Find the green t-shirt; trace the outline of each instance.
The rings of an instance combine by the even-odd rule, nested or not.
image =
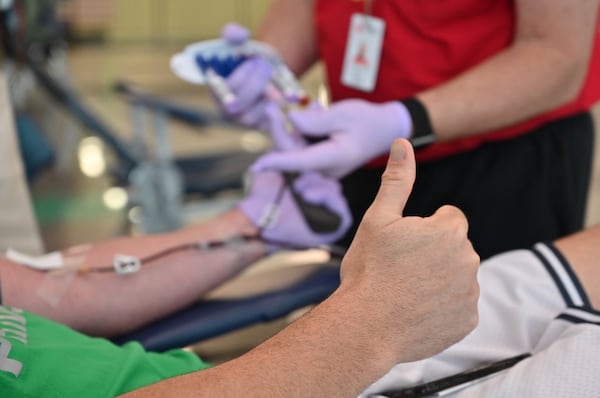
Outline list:
[[[88,337],[65,326],[17,309],[0,305],[0,397],[5,398],[16,397],[20,398],[33,397],[112,397],[164,379],[209,367],[194,354],[181,350],[174,350],[164,353],[148,353],[137,343],[129,343],[123,346],[117,346],[105,339]]]

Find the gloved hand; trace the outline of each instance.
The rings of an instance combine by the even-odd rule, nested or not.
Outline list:
[[[297,204],[281,173],[274,171],[267,171],[252,174],[250,194],[237,206],[261,229],[261,236],[268,241],[292,246],[305,247],[311,247],[334,242],[343,236],[352,223],[352,217],[339,183],[334,180],[326,178],[316,173],[305,173],[301,175],[291,184],[296,193],[308,203],[322,205],[341,218],[341,223],[335,231],[326,233],[319,233],[312,230]]]
[[[352,223],[352,217],[346,201],[342,193],[341,185],[335,180],[327,178],[315,172],[303,173],[292,182],[291,187],[287,185],[281,173],[273,171],[253,172],[250,193],[238,206],[260,229],[262,237],[275,242],[298,246],[315,246],[334,242],[343,236]],[[341,221],[335,231],[323,233],[316,232],[312,230],[294,198],[290,189],[294,189],[295,193],[309,203],[323,206],[339,217]],[[293,150],[301,147],[305,144],[302,139],[286,132],[284,117],[274,104],[269,104],[265,111],[269,130],[275,133],[278,139],[274,141],[276,149],[282,151]]]
[[[273,74],[273,68],[270,62],[263,57],[255,56],[244,62],[226,79],[226,83],[235,96],[235,100],[227,104],[219,104],[224,114],[229,118],[248,127],[264,129],[266,121],[265,112],[265,107],[269,100],[266,93]],[[250,35],[247,29],[237,24],[231,23],[224,26],[221,33],[221,38],[233,45],[241,45],[249,39]]]
[[[327,109],[313,107],[304,111],[292,111],[287,116],[294,127],[300,134],[311,137],[328,137],[326,140],[301,148],[286,152],[274,152],[261,157],[252,167],[253,171],[275,170],[293,172],[317,171],[332,178],[343,177],[375,157],[385,154],[389,151],[392,143],[396,138],[408,138],[412,129],[412,121],[408,111],[404,105],[397,101],[376,104],[362,100],[353,99],[337,102]],[[275,130],[272,134],[282,133]]]

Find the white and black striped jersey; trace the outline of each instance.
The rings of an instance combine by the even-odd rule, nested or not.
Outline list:
[[[482,263],[478,277],[481,289],[479,304],[480,320],[475,330],[464,339],[436,356],[425,360],[397,365],[359,396],[366,397],[385,391],[390,391],[431,381],[524,353],[533,354],[511,368],[485,380],[447,396],[470,397],[600,397],[600,313],[592,309],[583,287],[563,255],[551,244],[539,243],[530,250],[518,250],[496,256]]]

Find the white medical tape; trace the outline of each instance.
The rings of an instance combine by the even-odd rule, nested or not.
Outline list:
[[[25,254],[9,248],[6,252],[6,257],[10,260],[16,263],[33,269],[46,271],[58,269],[64,267],[64,259],[62,253],[57,251],[40,256],[33,256]]]

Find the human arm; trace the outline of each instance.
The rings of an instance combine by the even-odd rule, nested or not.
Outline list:
[[[187,250],[162,257],[142,266],[142,270],[130,275],[120,275],[113,273],[87,273],[72,275],[53,275],[18,265],[5,258],[0,258],[0,279],[3,303],[43,315],[91,335],[108,336],[118,335],[166,315],[199,299],[209,291],[235,275],[247,266],[265,254],[265,245],[258,241],[236,245],[227,249],[218,249],[207,251]],[[243,234],[254,235],[257,230],[253,223],[240,210],[235,209],[205,223],[167,234],[118,238],[74,248],[63,251],[64,257],[92,267],[104,267],[112,265],[114,254],[124,254],[143,258],[182,244],[228,239]],[[41,298],[43,294],[53,296],[48,299]]]
[[[565,104],[578,94],[586,74],[596,27],[598,0],[545,2],[537,0],[518,0],[516,4],[516,31],[513,43],[495,55],[442,84],[416,94],[416,98],[424,105],[437,141],[447,141],[487,132],[514,124]],[[378,104],[362,100],[351,99],[336,102],[327,110],[312,110],[295,112],[289,115],[297,130],[306,135],[329,138],[316,145],[281,156],[274,154],[261,158],[257,164],[257,169],[271,169],[291,171],[316,170],[332,176],[340,177],[359,167],[368,160],[387,151],[392,140],[398,137],[411,137],[417,127],[422,132],[423,125],[414,126],[413,113],[408,114],[408,107],[396,100]]]
[[[459,340],[477,324],[476,303],[478,292],[475,276],[478,266],[478,258],[467,238],[467,225],[463,215],[456,208],[444,207],[430,218],[402,217],[402,211],[414,179],[414,156],[407,141],[398,141],[393,147],[390,161],[377,198],[365,216],[354,241],[342,264],[341,285],[335,293],[307,314],[261,345],[239,358],[209,370],[173,378],[133,392],[127,397],[200,396],[286,396],[353,396],[395,363],[414,360],[426,357]]]
[[[318,54],[314,21],[314,0],[274,0],[271,5],[257,32],[257,39],[274,47],[284,61],[295,75],[300,76],[309,69],[318,58]]]
[[[537,0],[516,0],[516,31],[513,43],[501,52],[443,84],[432,88],[417,95],[427,109],[438,141],[445,141],[508,126],[560,106],[574,99],[581,87],[585,78],[597,24],[598,0],[586,0],[575,2],[568,0],[547,1]]]
[[[20,266],[0,258],[0,279],[5,303],[41,314],[90,334],[107,336],[119,334],[161,317],[197,300],[210,290],[231,277],[274,248],[306,248],[331,243],[343,235],[351,223],[351,215],[338,182],[313,173],[301,174],[290,184],[277,172],[253,173],[249,192],[236,208],[204,223],[162,235],[119,238],[65,250],[63,254],[65,264],[79,271],[75,274],[61,270],[45,273]],[[336,216],[339,223],[324,230],[314,231],[306,216],[297,204],[300,199],[308,204],[317,206]],[[89,272],[98,268],[110,270],[116,255],[124,255],[142,260],[142,268],[137,272],[129,275]],[[233,237],[236,242],[202,250],[205,242],[225,242]],[[239,242],[239,237],[247,237],[253,240]],[[181,250],[173,250],[186,245],[192,246]]]

